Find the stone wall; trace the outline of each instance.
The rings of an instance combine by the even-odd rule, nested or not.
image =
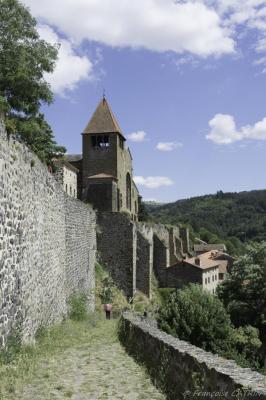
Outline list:
[[[173,265],[166,269],[165,276],[165,287],[172,288],[181,288],[191,283],[196,283],[202,285],[202,272],[199,268],[180,262],[174,265]]]
[[[98,213],[97,220],[97,244],[99,255],[99,261],[106,266],[115,283],[124,293],[128,298],[132,297],[136,289],[136,262],[137,236],[136,225],[125,215],[118,213],[104,212],[106,213]]]
[[[117,197],[117,183],[112,179],[106,179],[88,179],[88,183],[86,189],[84,189],[84,195],[83,200],[93,205],[94,209],[100,212],[108,211],[109,212],[117,212],[117,206],[118,202]]]
[[[182,241],[183,247],[183,252],[187,254],[190,254],[191,248],[190,250],[190,246],[189,229],[187,228],[180,228],[180,237]]]
[[[153,230],[145,225],[138,222],[137,227],[137,253],[136,276],[136,288],[144,293],[149,299],[151,295],[151,284],[153,265]]]
[[[154,225],[153,228],[154,235],[153,244],[153,250],[154,254],[153,256],[154,262],[153,267],[155,276],[158,282],[159,287],[165,287],[165,270],[169,267],[170,263],[169,237],[169,231],[165,226],[161,225]]]
[[[97,249],[96,242],[96,215],[91,206],[82,203],[68,196],[65,196],[65,210],[66,226],[65,230],[66,256],[66,281],[67,297],[76,290],[88,293],[89,297],[88,302],[89,308],[92,312],[94,308],[95,270],[96,253]]]
[[[19,326],[25,341],[32,338],[39,326],[50,324],[61,319],[67,310],[67,298],[72,292],[80,288],[93,289],[94,283],[95,225],[95,217],[94,212],[82,203],[65,195],[61,186],[47,170],[46,166],[42,164],[36,156],[28,150],[26,146],[20,143],[13,138],[7,138],[3,125],[0,122],[0,345],[5,343],[7,337],[14,328]],[[94,299],[90,297],[90,308],[94,307]]]
[[[151,377],[154,384],[165,393],[168,400],[199,399],[213,398],[224,399],[257,399],[266,400],[266,390],[265,377],[247,368],[242,368],[236,365],[234,361],[224,359],[214,354],[207,352],[184,341],[178,339],[161,331],[152,325],[144,321],[129,314],[125,314],[120,321],[119,334],[120,340],[129,354],[133,356],[136,360],[145,365]]]

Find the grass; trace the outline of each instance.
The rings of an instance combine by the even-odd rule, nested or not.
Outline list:
[[[73,295],[69,301],[69,318],[60,323],[49,328],[39,328],[34,346],[21,346],[17,334],[13,335],[10,339],[8,350],[0,353],[0,400],[42,400],[74,398],[81,393],[92,396],[98,399],[127,399],[130,393],[135,395],[137,386],[139,393],[139,399],[163,399],[162,395],[154,388],[142,367],[138,366],[124,351],[118,342],[116,330],[117,320],[106,321],[99,296],[102,286],[102,281],[109,273],[98,264],[96,270],[96,314],[86,315],[86,296],[77,294]],[[155,284],[152,302],[139,291],[134,297],[133,305],[129,305],[121,291],[115,289],[112,317],[117,319],[125,309],[130,309],[141,314],[146,310],[152,310],[157,307],[158,299]]]
[[[106,321],[101,313],[92,315],[83,321],[75,321],[68,319],[62,323],[46,330],[42,330],[38,337],[34,346],[22,347],[10,362],[0,364],[0,400],[27,400],[31,399],[38,400],[88,398],[106,399],[111,400],[134,398],[143,400],[148,399],[159,400],[164,398],[151,383],[144,369],[128,356],[117,340],[117,320]]]
[[[97,324],[100,317],[91,314],[86,320],[80,321],[73,321],[69,319],[48,329],[42,329],[38,332],[35,344],[30,346],[21,346],[18,350],[17,346],[12,347],[11,345],[8,351],[2,352],[0,358],[0,400],[12,398],[10,394],[15,393],[25,382],[29,382],[35,375],[37,367],[41,363],[46,359],[63,352],[67,349],[82,343],[87,342],[89,333]],[[51,376],[49,369],[43,372],[42,377],[45,380],[49,380]],[[60,390],[58,385],[57,390]]]

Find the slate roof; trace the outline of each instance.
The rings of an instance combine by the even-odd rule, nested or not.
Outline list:
[[[63,166],[63,165],[67,168],[76,173],[80,172],[79,171],[79,169],[74,166],[67,161],[68,160],[62,159],[56,159],[58,160],[53,160],[54,163],[59,166]]]
[[[207,252],[213,250],[227,251],[226,250],[226,246],[223,244],[195,244],[194,247],[194,251],[197,252],[203,252],[203,251]]]
[[[194,266],[200,269],[204,270],[216,267],[218,267],[219,263],[219,261],[214,259],[213,254],[211,251],[200,255],[196,257],[193,257],[183,260],[183,262]],[[200,263],[198,264],[197,265],[196,259],[200,259]]]
[[[220,259],[218,258],[224,255],[225,256],[231,257],[224,253],[217,250],[213,250],[202,254],[195,257],[192,257],[183,261],[184,262],[193,266],[204,270],[215,267],[219,266],[219,272],[223,273],[227,273],[228,271],[228,267],[229,263],[227,259]],[[196,259],[200,260],[200,263],[196,263]]]
[[[104,97],[98,105],[95,111],[86,127],[83,132],[83,134],[87,134],[108,133],[118,133],[125,139],[123,135],[122,131],[109,105],[106,99]]]
[[[83,157],[82,154],[65,154],[64,157],[66,161],[70,162],[74,162],[81,161]]]

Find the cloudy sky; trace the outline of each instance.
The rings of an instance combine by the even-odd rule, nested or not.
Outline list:
[[[59,59],[53,75],[47,76],[55,95],[53,106],[43,108],[48,120],[53,127],[58,143],[66,145],[69,153],[81,153],[81,133],[102,96],[103,89],[126,137],[134,158],[134,169],[135,179],[144,198],[160,201],[171,201],[192,196],[222,191],[237,191],[266,188],[266,0],[39,0],[23,0],[38,21],[38,29],[41,37],[52,43],[60,43]]]

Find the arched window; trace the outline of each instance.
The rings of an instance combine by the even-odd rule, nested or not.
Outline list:
[[[126,180],[126,201],[127,209],[131,210],[131,178],[129,173],[127,173]]]

